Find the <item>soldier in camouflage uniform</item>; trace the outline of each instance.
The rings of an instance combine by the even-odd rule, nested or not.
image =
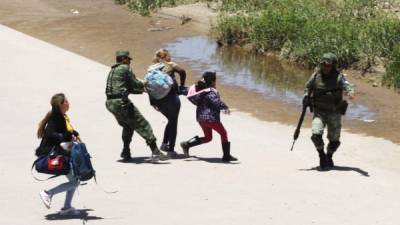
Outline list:
[[[343,94],[346,94],[350,100],[354,99],[354,91],[353,87],[346,79],[344,75],[338,70],[337,65],[338,61],[336,56],[331,53],[325,53],[322,58],[320,64],[316,69],[307,83],[306,82],[305,96],[302,104],[313,105],[314,109],[314,113],[312,123],[312,136],[311,138],[319,154],[321,169],[326,169],[334,166],[332,158],[333,154],[338,148],[340,144],[341,120],[342,115],[344,115],[347,108],[347,103],[343,98]],[[327,136],[329,143],[327,146],[327,152],[325,155],[324,148],[323,134],[325,126],[327,129]]]
[[[130,65],[131,59],[128,51],[116,51],[116,59],[117,63],[111,67],[111,70],[108,76],[106,90],[107,101],[106,102],[106,108],[114,115],[120,126],[123,127],[122,135],[123,145],[124,145],[121,156],[125,160],[131,160],[130,145],[134,131],[135,131],[145,139],[147,144],[150,146],[152,153],[152,159],[155,160],[161,159],[166,161],[167,157],[159,151],[156,143],[156,139],[153,133],[151,126],[129,99],[128,94],[142,94],[144,91],[144,85],[142,81],[138,80],[131,70]]]

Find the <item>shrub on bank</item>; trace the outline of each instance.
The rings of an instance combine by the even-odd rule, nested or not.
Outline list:
[[[126,4],[130,10],[140,13],[142,15],[149,15],[152,10],[166,6],[172,6],[176,5],[177,1],[175,0],[115,0],[116,5],[117,4]]]
[[[376,59],[391,56],[395,45],[400,42],[400,20],[397,16],[383,11],[378,1],[374,0],[270,0],[261,5],[254,5],[258,10],[249,10],[250,6],[243,3],[242,10],[237,9],[241,6],[235,1],[225,1],[225,5],[232,2],[233,7],[226,5],[222,8],[237,10],[221,14],[213,27],[213,33],[220,42],[230,44],[250,44],[259,52],[280,50],[283,56],[303,64],[309,67],[314,67],[318,62],[320,56],[325,52],[333,52],[338,55],[341,67],[355,67],[359,69],[367,70],[376,63]]]
[[[385,85],[399,89],[400,87],[400,44],[397,44],[394,48],[390,57],[390,61],[386,69],[386,73],[383,78],[383,82]]]
[[[181,4],[192,3],[200,1],[201,0],[114,0],[116,4],[125,4],[127,5],[129,9],[142,15],[145,16],[149,15],[151,11],[158,9],[162,7],[166,7],[175,6]]]
[[[161,7],[196,2],[218,2],[221,11],[219,16],[212,28],[212,32],[221,44],[238,45],[249,47],[258,52],[275,51],[280,51],[282,56],[309,67],[314,67],[318,62],[321,55],[326,52],[333,52],[339,57],[339,66],[346,68],[351,67],[366,71],[383,58],[392,64],[384,66],[389,67],[384,83],[389,86],[398,87],[398,76],[394,72],[400,72],[400,66],[397,71],[394,48],[400,41],[400,18],[384,9],[393,1],[367,0],[250,0],[245,1],[241,0],[114,0],[119,4],[126,4],[130,9],[146,16],[153,10]]]

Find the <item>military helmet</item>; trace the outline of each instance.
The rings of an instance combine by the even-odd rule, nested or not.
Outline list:
[[[117,51],[116,52],[116,56],[119,57],[127,57],[131,59],[132,59],[130,56],[130,55],[129,51],[123,50],[119,50]]]
[[[324,53],[320,61],[321,64],[327,64],[336,65],[338,61],[337,56],[335,54],[331,53]]]

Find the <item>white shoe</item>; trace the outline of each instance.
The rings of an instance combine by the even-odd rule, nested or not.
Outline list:
[[[77,210],[73,207],[69,207],[71,208],[65,209],[62,208],[59,213],[60,215],[65,216],[76,216],[80,215],[80,210]]]
[[[157,152],[152,153],[151,160],[154,163],[160,161],[165,161],[169,159],[169,157],[163,153],[158,150]]]
[[[51,203],[51,195],[50,195],[45,191],[41,191],[39,194],[42,201],[47,208],[50,209]]]

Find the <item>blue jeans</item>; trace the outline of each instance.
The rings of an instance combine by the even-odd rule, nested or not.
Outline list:
[[[62,208],[67,209],[72,207],[71,204],[74,193],[76,189],[79,185],[79,181],[72,175],[72,169],[68,175],[66,175],[68,182],[61,184],[47,191],[48,193],[51,197],[56,194],[63,192],[66,192],[66,196],[64,206],[64,207]]]

